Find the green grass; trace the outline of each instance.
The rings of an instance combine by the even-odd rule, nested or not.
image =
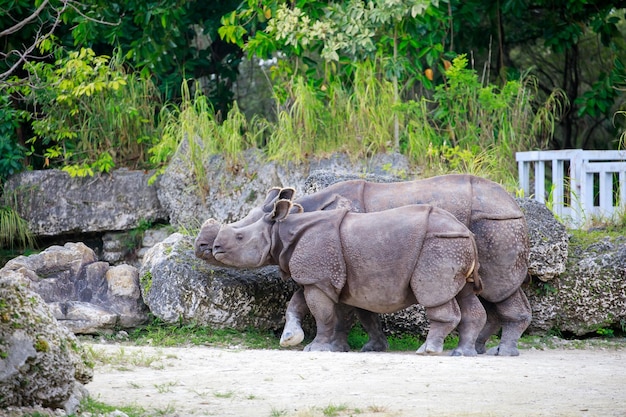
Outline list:
[[[150,323],[129,333],[129,340],[137,345],[172,346],[195,345],[208,345],[218,347],[238,347],[256,349],[279,349],[279,338],[272,332],[253,329],[242,331],[231,329],[212,329],[208,327],[194,324],[166,324],[157,318]]]
[[[244,349],[261,349],[286,350],[279,346],[279,335],[273,332],[250,329],[243,331],[232,329],[212,329],[206,326],[191,324],[167,324],[156,318],[149,324],[130,332],[125,343],[140,346],[145,345],[165,347],[188,346],[205,346]],[[578,344],[582,347],[592,347],[596,344],[621,346],[625,343],[621,337],[623,332],[612,332],[606,330],[601,332],[593,339],[588,338],[582,341],[568,340],[561,335],[553,333],[542,336],[523,336],[520,340],[520,349],[539,348],[554,348],[564,345],[574,348]],[[113,364],[119,367],[132,366],[152,366],[162,358],[158,356],[132,355],[125,351],[123,345],[115,357],[100,358],[98,352],[91,348],[90,357],[96,363]],[[387,337],[390,352],[415,352],[423,342],[425,338],[414,335],[405,334]],[[366,333],[358,323],[348,334],[348,343],[352,351],[359,351],[368,340]],[[444,351],[453,350],[458,344],[458,336],[453,333],[444,340]],[[308,335],[300,346],[287,349],[300,350],[312,341],[312,335]],[[500,340],[496,335],[487,342],[487,348],[496,346]],[[113,336],[100,336],[115,342],[120,342]]]
[[[80,411],[80,415],[86,413],[90,413],[95,416],[106,415],[117,410],[124,412],[129,417],[147,417],[159,414],[163,415],[162,412],[149,411],[140,406],[114,406],[108,405],[89,397],[82,401],[79,409]]]

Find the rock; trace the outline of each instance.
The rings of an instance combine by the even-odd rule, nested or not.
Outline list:
[[[534,282],[526,291],[533,310],[533,320],[528,330],[530,333],[544,334],[548,331],[556,331],[580,336],[596,332],[601,329],[616,328],[623,328],[626,321],[626,238],[622,236],[615,238],[606,237],[591,244],[573,240],[569,244],[569,254],[565,272],[548,282]]]
[[[73,178],[63,171],[57,170],[25,171],[10,177],[4,185],[4,193],[16,196],[18,214],[26,220],[32,233],[37,236],[52,236],[79,233],[127,230],[135,228],[143,221],[157,222],[167,220],[167,214],[160,205],[157,195],[157,185],[147,185],[148,180],[152,174],[141,171],[133,171],[121,169],[108,174],[82,178]]]
[[[317,170],[312,172],[305,181],[303,192],[306,194],[311,194],[338,182],[359,179],[364,179],[373,182],[386,183],[400,181],[404,179],[401,176],[377,173],[371,173],[360,175],[352,173],[338,173],[326,170]]]
[[[214,155],[207,159],[204,165],[205,181],[199,181],[194,172],[189,153],[187,141],[184,141],[159,181],[158,196],[161,204],[167,212],[172,225],[197,230],[206,219],[213,218],[223,223],[229,223],[241,219],[254,207],[262,202],[268,189],[275,186],[294,187],[300,193],[304,192],[304,184],[309,172],[324,170],[340,173],[361,172],[407,174],[409,165],[406,158],[399,154],[382,154],[365,161],[352,161],[344,154],[335,154],[328,158],[313,160],[301,165],[290,164],[286,165],[266,161],[262,153],[257,150],[245,151],[239,162],[230,161],[220,155]]]
[[[525,214],[528,226],[530,244],[529,265],[529,274],[543,281],[548,281],[556,277],[565,272],[568,254],[569,236],[566,227],[555,218],[553,214],[544,204],[528,198],[517,198],[516,201]]]
[[[214,267],[195,257],[192,237],[174,233],[163,241],[157,244],[146,253],[140,273],[144,299],[153,315],[169,323],[190,323],[218,328],[229,328],[244,330],[251,327],[262,330],[278,330],[282,328],[286,306],[295,288],[293,284],[282,280],[276,267],[267,267],[254,270],[243,270]]]
[[[110,264],[116,264],[124,261],[130,251],[127,243],[129,240],[129,235],[125,232],[107,232],[102,235],[102,251],[100,257],[99,255],[100,260],[104,261]]]
[[[30,288],[39,294],[51,306],[55,318],[75,333],[80,334],[95,334],[103,332],[111,332],[117,327],[132,328],[146,322],[148,312],[141,296],[138,271],[135,267],[123,265],[111,267],[108,263],[97,261],[94,252],[82,243],[68,243],[63,246],[52,246],[37,255],[21,256],[9,261],[0,271],[14,271],[31,281]]]
[[[63,409],[66,414],[73,414],[86,392],[82,385],[92,380],[92,369],[87,365],[85,353],[76,337],[66,328],[58,324],[44,300],[30,288],[32,281],[15,271],[3,269],[0,273],[0,410],[13,406],[36,406],[54,409]]]

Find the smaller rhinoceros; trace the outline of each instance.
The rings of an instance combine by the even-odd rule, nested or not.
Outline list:
[[[316,321],[317,336],[304,350],[335,350],[331,340],[337,320],[335,305],[341,303],[380,313],[394,312],[418,303],[425,307],[431,326],[425,342],[417,352],[423,354],[442,353],[444,339],[459,323],[461,315],[455,296],[463,291],[478,293],[483,288],[478,273],[477,251],[472,232],[447,211],[428,205],[413,205],[372,213],[354,213],[344,209],[304,213],[296,210],[291,200],[282,199],[275,202],[272,210],[253,223],[242,227],[228,225],[220,227],[211,252],[217,261],[231,266],[252,268],[272,264],[279,265],[283,277],[290,277],[303,287],[306,301]],[[474,328],[464,327],[465,336],[468,340],[475,341],[486,319],[486,315]]]

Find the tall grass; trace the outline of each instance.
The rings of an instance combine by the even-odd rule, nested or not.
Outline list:
[[[20,217],[18,213],[15,209],[17,205],[15,199],[15,194],[11,193],[2,193],[2,189],[0,184],[0,249],[7,249],[11,252],[18,248],[33,248],[35,245],[35,239],[30,230],[27,221]]]
[[[182,84],[182,100],[180,106],[169,106],[164,108],[160,117],[163,127],[163,132],[161,141],[149,150],[151,163],[158,168],[157,175],[163,172],[172,155],[182,147],[183,143],[187,147],[184,151],[186,160],[190,165],[190,170],[194,174],[200,190],[203,195],[208,191],[208,182],[205,171],[205,163],[211,155],[223,154],[232,167],[240,162],[244,150],[261,146],[263,142],[264,132],[269,128],[269,123],[264,119],[255,117],[248,121],[235,102],[225,118],[221,121],[221,115],[215,112],[208,98],[196,87],[192,93],[187,82]]]
[[[563,95],[556,91],[545,103],[537,103],[537,87],[534,79],[528,75],[499,87],[482,84],[477,73],[467,67],[467,58],[459,55],[445,74],[446,82],[436,87],[431,100],[418,97],[398,103],[393,84],[383,76],[380,63],[373,61],[356,63],[349,83],[335,78],[320,85],[298,76],[280,85],[276,95],[277,108],[275,123],[259,117],[247,121],[236,102],[225,117],[214,112],[207,98],[199,93],[191,94],[184,84],[183,101],[179,109],[175,109],[164,129],[163,140],[150,151],[156,162],[161,162],[186,139],[192,169],[201,187],[205,179],[204,164],[210,154],[223,154],[231,164],[236,164],[243,150],[250,148],[262,148],[268,159],[280,162],[303,162],[312,157],[323,157],[340,150],[355,159],[395,150],[394,121],[398,121],[401,135],[400,150],[428,174],[463,172],[489,177],[506,185],[516,184],[515,152],[545,146],[552,135],[556,121],[566,105]]]
[[[341,150],[356,158],[387,151],[393,149],[393,117],[389,117],[394,111],[394,96],[392,83],[383,79],[377,72],[376,63],[366,62],[356,65],[351,85],[345,86],[338,78],[323,85],[323,89],[313,84],[307,84],[301,76],[293,81],[293,87],[287,90],[289,97],[277,112],[278,121],[268,143],[267,154],[271,160],[300,162],[311,156],[321,157],[336,151]]]

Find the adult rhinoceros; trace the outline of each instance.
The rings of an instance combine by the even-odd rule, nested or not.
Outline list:
[[[281,199],[273,203],[273,209],[253,223],[241,227],[233,224],[221,227],[214,241],[213,256],[220,262],[237,267],[252,268],[278,264],[282,274],[290,277],[303,287],[305,299],[316,321],[317,336],[304,350],[334,350],[332,339],[337,319],[335,305],[340,303],[379,313],[395,312],[416,303],[424,306],[430,323],[429,334],[417,353],[442,353],[444,339],[457,325],[461,319],[461,312],[455,297],[470,281],[472,290],[477,293],[482,289],[478,273],[477,249],[471,232],[448,212],[428,205],[413,205],[372,213],[352,213],[348,209],[290,213],[294,204],[289,200]],[[472,328],[464,328],[464,339],[475,341],[487,316],[480,324]]]
[[[305,212],[346,208],[356,212],[374,212],[411,204],[430,204],[450,212],[474,233],[478,249],[480,268],[479,273],[484,285],[480,298],[487,312],[487,322],[476,341],[476,350],[480,353],[486,352],[485,343],[490,336],[502,328],[502,333],[499,345],[489,350],[490,354],[511,356],[518,355],[517,341],[531,321],[531,308],[521,286],[527,276],[527,264],[529,245],[526,222],[523,214],[512,197],[497,183],[475,176],[454,174],[413,181],[393,183],[374,183],[361,180],[354,180],[337,183],[315,193],[298,198],[295,202],[301,205]],[[301,290],[294,294],[287,311],[287,321],[283,338],[299,344],[301,337],[285,337],[285,333],[303,335],[299,322],[308,309]],[[211,254],[214,239],[220,226],[216,221],[209,219],[204,223],[195,243],[196,255],[211,264],[220,265]],[[357,309],[359,317],[371,338],[364,349],[381,350],[387,346],[377,315]],[[293,194],[293,189],[275,189],[261,206],[253,210],[243,219],[233,224],[239,226],[253,223],[272,209],[273,201],[285,197],[290,198]],[[476,325],[471,321],[480,320],[480,309],[475,305],[472,297],[458,296],[457,300],[462,310],[469,314],[463,314],[459,328]],[[347,327],[339,326],[336,330],[335,342],[339,344],[347,344]],[[459,340],[459,348],[472,349],[466,345],[467,341]]]

